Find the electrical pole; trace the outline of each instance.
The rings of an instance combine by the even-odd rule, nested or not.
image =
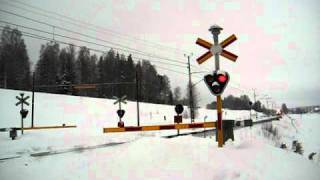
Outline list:
[[[191,76],[190,58],[189,54],[187,57],[188,59],[188,66],[189,82],[189,99],[190,115],[191,123],[194,122],[194,104],[193,99],[194,101],[193,96],[193,90]]]
[[[139,90],[140,90],[139,86],[139,82],[138,71],[136,71],[136,94],[137,108],[137,126],[140,126],[140,120],[139,105]]]
[[[34,127],[34,95],[35,87],[34,89],[35,83],[35,72],[33,72],[32,83],[32,114],[31,121],[32,119],[31,123],[31,127]]]
[[[8,88],[7,87],[7,74],[5,69],[4,76],[4,89]]]
[[[253,89],[254,95],[254,104],[257,105],[256,102],[256,96],[255,89]],[[256,121],[258,118],[258,113],[256,108],[255,112],[256,110]]]

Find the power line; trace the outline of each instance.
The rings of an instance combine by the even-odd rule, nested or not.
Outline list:
[[[31,18],[24,16],[8,11],[1,9],[0,10],[0,11],[5,13],[9,14],[22,18],[41,24],[46,25],[50,27],[55,28],[68,32],[75,34],[76,34],[89,38],[101,41],[118,46],[123,48],[113,48],[115,49],[128,52],[134,52],[138,54],[145,55],[152,57],[158,58],[163,60],[168,61],[179,63],[186,64],[185,62],[171,59],[164,57],[159,56],[146,53],[142,51],[128,47],[122,45],[117,43],[115,43],[98,38],[94,37],[81,33],[74,31],[58,26],[54,25],[44,22]],[[129,50],[127,49],[131,49],[131,51]]]
[[[189,75],[186,73],[174,70],[167,68],[156,65],[156,68],[166,70],[171,72],[180,73],[178,74]]]
[[[147,43],[152,44],[158,48],[160,47],[173,50],[173,52],[179,52],[182,54],[186,52],[186,51],[179,49],[166,46],[156,43],[138,38],[127,35],[121,34],[118,32],[105,28],[100,27],[96,25],[86,22],[81,21],[64,15],[58,14],[58,13],[42,9],[38,7],[34,6],[18,1],[11,1],[6,3],[16,8],[31,12],[32,13],[40,15],[46,17],[55,19],[59,21],[62,21],[67,22],[76,26],[90,25],[86,28],[93,30],[94,31],[104,32],[103,33],[107,32],[111,34],[116,35],[123,39],[125,39],[122,37],[126,37],[128,39],[127,40],[136,42],[138,40]],[[20,5],[34,9],[38,10],[36,11],[40,11],[51,14],[57,16],[61,17],[59,18],[52,16],[50,16],[46,14],[44,14],[27,9],[26,9],[9,3],[15,3],[19,4]],[[96,28],[91,28],[90,26],[94,26]],[[74,22],[82,23],[80,24],[78,24]],[[104,31],[100,30],[103,29]],[[68,21],[65,20],[68,19]]]
[[[47,37],[42,36],[28,32],[19,30],[25,35],[28,35],[34,38],[39,38],[43,40],[59,42],[59,43],[64,44],[70,45],[71,44],[73,45],[75,44],[69,43],[55,39],[54,40]],[[70,37],[61,35],[55,33],[54,35],[59,36],[66,38],[71,39],[82,42],[90,44],[93,44],[99,46],[106,47],[112,49],[112,47],[99,44],[92,42]],[[186,68],[187,66],[180,65],[176,64],[170,63],[165,62],[152,59],[147,59],[152,62],[157,62],[159,63],[173,66]],[[29,28],[29,29],[45,33],[49,34],[53,34],[52,33],[45,31],[40,30],[33,28]],[[96,51],[100,52],[105,53],[105,51],[93,49],[94,48],[87,48],[90,50]],[[75,45],[76,47],[82,47],[84,46]],[[4,28],[6,26],[0,26],[0,27]],[[25,28],[28,28],[24,26],[22,26]],[[0,20],[0,22],[4,22],[2,21]],[[12,24],[14,23],[9,23]],[[17,25],[20,26],[22,25]]]
[[[101,83],[85,84],[65,84],[49,85],[39,85],[34,87],[37,88],[43,88],[58,87],[62,87],[75,86],[79,86],[83,85],[88,86],[96,86],[111,85],[115,85],[124,84],[131,85],[129,84],[134,84],[137,82],[110,82],[108,83]]]

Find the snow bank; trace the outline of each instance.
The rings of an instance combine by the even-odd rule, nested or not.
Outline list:
[[[0,179],[30,179],[34,180],[41,179],[188,179],[316,179],[320,176],[320,166],[293,152],[275,147],[272,143],[262,136],[260,125],[250,128],[245,128],[235,131],[235,142],[229,142],[222,148],[218,148],[214,137],[206,139],[190,136],[169,139],[159,138],[164,135],[175,134],[177,130],[105,134],[102,133],[102,127],[115,127],[118,120],[116,112],[118,106],[113,105],[114,100],[70,96],[40,93],[36,93],[35,125],[49,125],[74,124],[79,126],[75,129],[47,130],[27,131],[15,141],[10,140],[7,133],[0,133],[0,158],[13,157],[17,158],[5,160],[0,160]],[[319,147],[319,124],[317,120],[319,116],[310,115],[295,122],[298,131],[291,125],[291,121],[285,118],[278,122],[272,122],[276,127],[280,129],[281,141],[290,142],[295,139],[301,140],[305,145],[306,151],[313,151]],[[20,127],[19,107],[15,106],[16,101],[15,97],[22,91],[5,90],[0,89],[0,127]],[[141,103],[141,125],[162,124],[173,123],[174,106]],[[123,106],[126,111],[124,118],[125,125],[136,125],[136,102],[130,102]],[[249,117],[249,111],[240,111],[224,110],[224,119],[245,119]],[[207,115],[206,121],[215,121],[216,114],[215,110],[199,109],[199,117],[195,121],[202,122]],[[82,150],[91,146],[125,142],[124,144],[86,150]],[[30,156],[35,153],[48,152],[55,151],[63,153],[39,157]],[[31,126],[30,113],[25,122],[25,126]],[[64,151],[75,148],[80,150],[74,151]],[[190,119],[184,119],[184,122],[190,122]],[[24,94],[31,96],[29,91]],[[31,113],[31,107],[28,108]]]

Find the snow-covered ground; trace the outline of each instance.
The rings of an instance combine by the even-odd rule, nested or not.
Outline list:
[[[299,155],[288,150],[284,150],[276,147],[274,142],[263,136],[261,125],[250,128],[245,128],[235,131],[235,142],[229,142],[222,148],[218,148],[214,138],[203,138],[188,136],[170,139],[160,138],[164,135],[176,134],[176,130],[106,134],[102,133],[102,127],[116,127],[118,120],[116,113],[118,106],[113,105],[114,100],[36,93],[35,104],[35,125],[60,125],[64,123],[68,125],[77,125],[76,129],[62,129],[25,131],[24,135],[13,141],[9,137],[8,132],[0,132],[0,158],[17,157],[12,159],[0,160],[0,179],[123,179],[302,179],[320,179],[320,165],[315,161],[310,161],[304,156]],[[302,142],[306,154],[310,152],[320,152],[319,128],[320,124],[320,114],[314,115],[293,116],[295,125],[298,131],[293,126],[290,119],[284,117],[281,121],[272,123],[279,129],[280,142],[290,144],[294,139]],[[19,107],[15,106],[16,101],[15,97],[20,91],[0,89],[0,128],[9,127],[20,127]],[[141,125],[162,124],[173,123],[174,106],[140,103]],[[130,102],[122,107],[127,111],[123,119],[126,125],[133,126],[137,124],[136,119],[136,102]],[[224,119],[249,119],[249,111],[240,111],[224,110]],[[197,121],[202,122],[207,115],[206,121],[215,121],[216,112],[212,110],[200,109]],[[25,122],[25,126],[30,126],[31,120],[29,114]],[[188,118],[183,122],[191,122]],[[31,96],[29,91],[24,94]],[[27,107],[30,114],[31,107]]]

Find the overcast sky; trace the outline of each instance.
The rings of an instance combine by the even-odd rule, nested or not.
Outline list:
[[[301,1],[287,0],[280,0],[254,1],[250,0],[236,1],[221,0],[211,1],[166,0],[162,1],[154,0],[93,0],[89,1],[67,0],[25,0],[23,5],[14,1],[0,0],[0,9],[15,13],[30,18],[45,22],[55,27],[37,23],[0,11],[0,20],[6,21],[66,36],[87,40],[108,46],[113,46],[109,43],[90,39],[76,34],[59,29],[60,26],[68,29],[136,49],[149,53],[179,61],[187,62],[187,58],[182,53],[194,54],[191,56],[192,72],[212,71],[214,67],[214,57],[199,66],[195,59],[207,51],[194,43],[200,37],[212,42],[212,36],[208,30],[211,25],[216,24],[224,28],[219,37],[221,41],[234,33],[239,39],[225,49],[239,56],[237,62],[232,62],[222,57],[220,59],[221,69],[228,71],[231,77],[231,81],[225,91],[224,96],[230,94],[238,95],[246,93],[253,99],[253,89],[255,89],[259,99],[266,94],[279,105],[286,102],[289,107],[320,104],[320,77],[319,73],[320,65],[320,48],[319,44],[320,36],[320,0],[305,0]],[[159,73],[169,75],[172,87],[180,86],[185,89],[189,76],[164,69],[163,68],[187,73],[187,68],[154,62]],[[46,41],[25,37],[30,60],[35,64],[39,57],[40,45]],[[203,81],[196,85],[202,105],[212,101],[215,97],[210,94]],[[80,45],[86,45],[91,48],[108,50],[108,48],[59,37],[56,34],[55,39]],[[68,21],[66,17],[70,17],[89,24],[81,26],[76,26]],[[22,31],[31,32],[48,37],[53,38],[52,34],[41,33],[19,27]],[[204,74],[199,73],[192,76],[192,80],[195,84],[202,78]],[[162,59],[149,57],[151,60],[169,62]],[[58,16],[44,11],[54,12],[64,16]],[[41,9],[35,9],[27,5],[35,6]],[[102,27],[107,29],[102,33]],[[180,48],[183,52],[175,50]],[[2,21],[1,26],[6,25]],[[172,48],[162,47],[167,46]]]

